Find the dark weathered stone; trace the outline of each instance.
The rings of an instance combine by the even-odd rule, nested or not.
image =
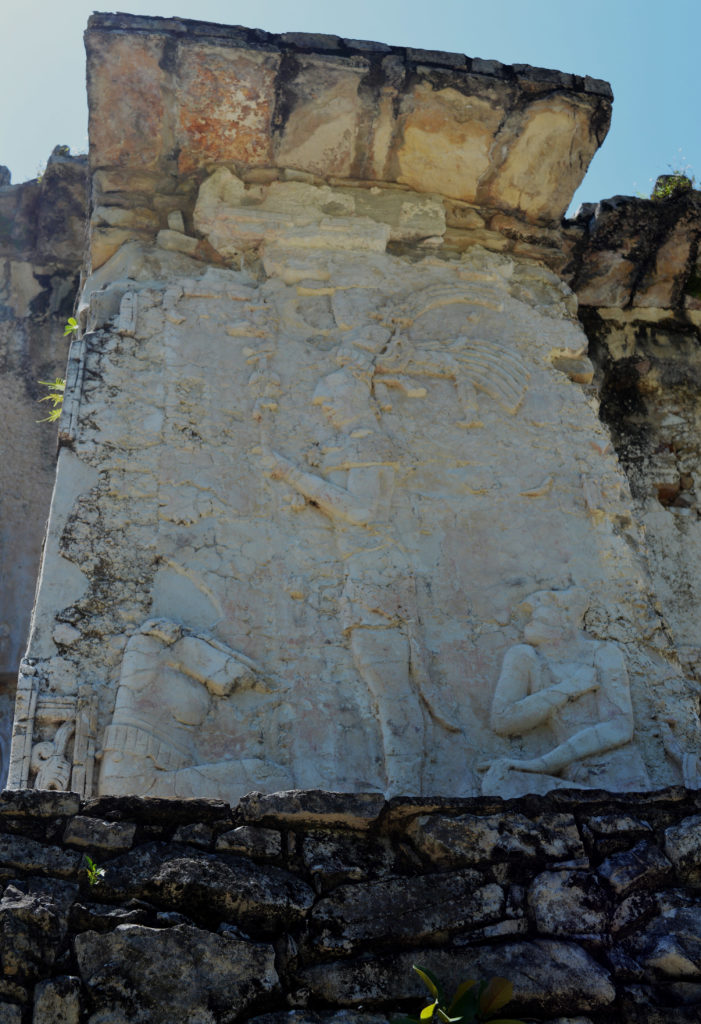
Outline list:
[[[519,1012],[542,1013],[546,1006],[549,1013],[580,1012],[602,1009],[613,1004],[615,992],[608,973],[576,945],[545,940],[535,940],[531,942],[518,942],[491,948],[452,951],[424,950],[373,959],[358,959],[314,966],[299,972],[299,979],[312,995],[325,1003],[346,1006],[396,1006],[398,1001],[424,998],[425,992],[412,969],[414,962],[429,967],[440,978],[461,979],[500,976],[508,977],[514,985],[514,1001],[503,1010],[505,1016],[518,1007]]]
[[[217,917],[258,933],[273,934],[303,917],[312,905],[314,897],[312,890],[293,875],[275,867],[261,868],[242,858],[204,857],[176,857],[166,860],[148,880],[144,888],[144,897],[169,908],[181,910],[195,919]]]
[[[35,987],[34,1006],[32,1024],[79,1024],[81,1013],[81,984],[79,978],[68,976],[63,976],[55,979],[42,982]]]
[[[9,981],[22,983],[33,982],[42,976],[52,965],[65,932],[53,902],[49,896],[24,894],[12,886],[8,886],[0,903],[0,966],[2,975]]]
[[[21,1024],[22,1018],[22,1011],[20,1006],[2,1001],[0,1001],[0,1021],[3,1024]]]
[[[309,917],[316,944],[323,952],[349,953],[361,946],[379,943],[387,945],[418,945],[432,938],[440,938],[498,920],[504,912],[504,893],[497,884],[484,885],[478,872],[467,870],[460,872],[444,873],[414,878],[394,878],[363,884],[343,886],[317,904]]]
[[[142,824],[167,824],[174,826],[196,822],[204,822],[209,823],[230,817],[230,806],[221,800],[197,799],[179,800],[175,801],[162,798],[133,796],[122,797],[103,796],[83,802],[81,809],[81,814],[111,820],[127,820]]]
[[[5,878],[11,877],[10,872],[22,871],[65,878],[77,877],[82,859],[81,855],[72,851],[65,851],[57,846],[48,846],[31,839],[18,836],[0,835],[0,878],[4,874]]]
[[[379,836],[370,845],[364,836],[318,831],[313,831],[303,836],[301,853],[304,866],[323,892],[345,882],[367,880],[392,872],[395,856],[388,838]]]
[[[376,793],[331,793],[318,790],[294,791],[270,794],[251,793],[241,800],[236,811],[238,822],[249,824],[261,824],[271,826],[288,824],[294,822],[297,826],[304,825],[320,827],[329,826],[363,829],[367,829],[375,822],[385,806],[384,796]]]
[[[206,849],[211,849],[213,841],[213,831],[211,827],[203,823],[193,822],[193,823],[182,825],[177,828],[173,835],[173,841],[184,843]]]
[[[657,847],[643,840],[630,850],[615,854],[603,862],[598,869],[598,873],[604,878],[619,897],[636,888],[647,886],[651,887],[659,883],[671,874],[672,866],[670,862]]]
[[[0,866],[10,884],[0,905],[0,1001],[21,1007],[27,1024],[36,998],[47,1023],[61,1011],[62,980],[75,973],[74,944],[105,941],[103,962],[79,988],[71,981],[64,1002],[67,1015],[80,999],[80,1024],[146,1024],[170,1017],[152,1011],[151,972],[159,970],[176,994],[182,977],[205,972],[194,961],[196,947],[207,952],[209,939],[258,948],[252,936],[273,941],[287,1005],[297,1006],[292,1024],[332,1024],[384,1024],[383,1014],[417,1010],[425,994],[410,967],[415,962],[432,967],[449,988],[467,976],[505,975],[515,982],[517,999],[504,1016],[577,1019],[583,1013],[597,1024],[610,1018],[611,978],[615,983],[622,1024],[646,1022],[641,1002],[630,1012],[623,996],[637,986],[647,992],[645,1011],[656,1023],[695,1020],[701,983],[699,899],[693,884],[684,889],[686,871],[695,870],[695,825],[699,815],[699,794],[678,787],[643,797],[583,793],[579,806],[561,792],[504,803],[490,798],[397,800],[366,829],[319,822],[304,809],[274,830],[258,823],[232,828],[228,810],[206,804],[199,822],[190,803],[173,801],[170,820],[158,805],[153,824],[144,820],[149,801],[111,799],[94,821],[98,830],[131,830],[130,807],[139,818],[130,852],[97,859],[107,873],[97,886],[87,885],[80,851],[66,850],[67,816],[4,815],[3,850],[31,855]],[[638,821],[653,822],[656,836],[665,828],[671,863],[647,839],[632,850],[617,851],[600,866],[611,882],[595,871],[562,866],[577,859],[570,809],[576,813],[596,861],[618,822],[627,842],[637,838]],[[484,832],[477,868],[453,869],[447,858],[465,855],[464,832],[452,851],[445,832],[436,861],[421,846],[422,825],[417,816],[442,825],[478,820],[495,839],[491,859]],[[190,1024],[221,1024],[234,1018],[219,996],[229,983],[216,969],[212,980],[214,1004],[198,1011],[203,982],[183,1013]],[[249,859],[221,849],[215,854],[194,846],[215,839],[248,849]],[[48,873],[61,862],[55,851],[78,867],[73,880]],[[279,1005],[276,988],[249,1011]],[[164,937],[178,933],[199,937],[180,944]],[[537,927],[554,938],[527,938]],[[170,841],[144,841],[152,831]],[[270,865],[271,859],[287,863],[287,871]],[[314,907],[313,886],[324,894]],[[152,939],[156,967],[148,966]],[[505,892],[494,880],[511,880]],[[268,1024],[287,1024],[273,1015]],[[407,828],[414,844],[408,854]]]
[[[684,819],[678,826],[671,826],[665,832],[665,839],[664,848],[666,854],[679,873],[681,878],[692,884],[701,884],[701,815],[696,815]]]
[[[695,903],[685,900],[676,904],[672,899],[660,907],[660,915],[647,922],[641,931],[625,940],[623,946],[626,953],[634,958],[645,970],[646,980],[670,980],[701,981],[701,902]]]
[[[77,902],[71,907],[69,922],[72,931],[79,932],[92,930],[102,932],[111,931],[119,924],[146,924],[150,915],[148,910],[144,907],[129,907],[112,906],[108,904],[85,904]]]
[[[626,988],[621,999],[621,1016],[622,1024],[698,1024],[699,1018],[699,1006],[689,1006],[669,1005],[670,998],[655,999],[652,991],[649,986],[633,985]]]
[[[611,932],[622,937],[630,932],[634,927],[639,927],[652,917],[656,911],[656,901],[653,893],[644,890],[633,893],[622,901],[615,911],[611,921]]]
[[[528,892],[529,911],[539,934],[571,938],[596,938],[602,941],[606,935],[610,909],[610,902],[608,892],[595,876],[581,871],[546,871],[535,878]]]
[[[491,862],[535,860],[549,861],[583,857],[584,851],[574,818],[566,814],[549,814],[532,821],[523,814],[478,816],[470,814],[464,814],[454,818],[440,815],[417,817],[407,830],[417,850],[422,856],[443,867],[461,867]]]
[[[64,833],[64,842],[70,846],[75,846],[89,851],[94,854],[117,854],[125,852],[131,848],[136,830],[136,825],[132,823],[110,822],[96,818],[79,815],[70,820]]]
[[[233,1022],[264,996],[274,992],[278,985],[272,947],[223,937],[192,927],[180,927],[156,930],[136,925],[124,925],[107,935],[89,932],[77,937],[75,943],[76,957],[81,976],[96,1009],[124,1015],[127,1020],[153,1024],[191,1024],[195,1021]]]
[[[282,837],[279,831],[260,827],[248,826],[241,826],[218,835],[215,846],[217,852],[230,852],[248,856],[254,856],[258,858],[274,860],[280,857],[282,850]]]
[[[5,790],[0,795],[0,821],[3,817],[28,816],[42,818],[47,818],[65,815],[70,816],[77,814],[80,807],[80,797],[76,794],[56,791],[34,790]]]
[[[388,1024],[388,1017],[383,1014],[342,1009],[334,1011],[292,1010],[267,1013],[251,1019],[247,1024]]]
[[[262,934],[270,934],[304,916],[313,903],[314,895],[310,887],[290,873],[279,868],[257,866],[252,861],[226,854],[217,856],[194,851],[183,854],[182,847],[166,847],[161,844],[148,844],[133,852],[116,859],[107,865],[100,892],[102,897],[111,899],[144,898],[163,909],[180,911],[198,922],[227,921]]]
[[[608,815],[596,815],[589,817],[581,832],[599,856],[605,857],[627,848],[651,834],[652,830],[650,825],[645,821],[623,814],[612,814]]]

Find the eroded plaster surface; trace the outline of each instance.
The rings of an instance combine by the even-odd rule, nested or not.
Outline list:
[[[369,144],[352,126],[363,60],[305,54],[288,67],[286,120],[266,120],[268,77],[281,74],[271,48],[250,51],[248,34],[240,62],[191,38],[171,51],[173,101],[166,114],[153,104],[154,131],[191,132],[166,187],[163,142],[102,128],[93,138],[94,206],[89,277],[80,303],[84,333],[71,346],[59,465],[31,635],[19,688],[9,783],[97,793],[238,799],[247,791],[300,788],[456,795],[517,795],[565,786],[636,790],[674,783],[699,734],[694,694],[683,677],[657,605],[626,478],[602,423],[574,295],[554,272],[521,252],[489,253],[474,234],[462,248],[447,244],[457,213],[441,146],[454,137],[478,62],[451,72],[443,93],[404,78],[399,108],[406,123],[382,184],[349,180],[356,166],[342,145]],[[527,126],[509,112],[510,145],[478,177],[490,196],[490,231],[513,217],[548,222],[549,179],[540,184],[519,155],[541,151],[552,134],[572,156],[572,181],[589,159],[579,136],[601,129],[601,89],[565,88],[561,75],[551,103],[532,102]],[[199,59],[223,75],[258,76],[233,96],[248,101],[231,151],[210,153],[192,127],[197,93],[177,91]],[[163,38],[140,20],[133,53],[106,18],[89,41],[93,113],[114,89],[95,57],[111,52],[127,72],[135,59],[147,86],[161,81]],[[427,109],[439,94],[445,130],[435,168],[422,159]],[[501,72],[484,84],[485,99],[495,104],[513,78]],[[477,232],[481,215],[464,201],[460,214]],[[339,115],[330,126],[321,118],[320,95]],[[384,132],[381,105],[372,131]]]

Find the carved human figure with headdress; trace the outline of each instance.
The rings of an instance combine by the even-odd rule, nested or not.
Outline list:
[[[623,655],[618,644],[594,640],[580,628],[589,600],[580,588],[534,592],[524,604],[531,617],[523,629],[525,643],[514,645],[505,654],[491,709],[491,726],[497,735],[515,739],[535,734],[546,749],[532,757],[503,757],[482,766],[488,769],[483,781],[483,792],[511,797],[530,792],[545,792],[554,788],[602,788],[621,792],[645,788],[650,784],[639,754],[633,743],[634,725],[628,675]]]

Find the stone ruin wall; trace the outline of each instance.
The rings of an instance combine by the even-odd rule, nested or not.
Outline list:
[[[229,424],[201,419],[203,395],[196,377],[157,398],[169,369],[149,355],[149,338],[176,338],[170,364],[179,375],[205,374],[205,406],[223,402],[214,384],[228,360],[231,388],[248,387],[230,397],[236,427],[235,444],[248,450],[247,491],[291,469],[265,467],[267,445],[293,439],[297,421],[307,419],[299,445],[325,445],[316,410],[284,409],[285,344],[331,348],[333,359],[312,369],[321,381],[363,375],[353,340],[360,331],[406,333],[405,354],[372,369],[372,387],[396,418],[392,444],[416,445],[405,416],[434,407],[435,428],[422,423],[424,449],[463,444],[476,471],[459,485],[473,497],[450,499],[453,518],[468,523],[469,550],[435,554],[418,536],[437,529],[430,508],[409,546],[419,563],[437,557],[438,577],[422,572],[411,581],[423,631],[423,742],[473,747],[489,715],[489,692],[508,644],[519,642],[518,604],[537,588],[577,586],[608,597],[587,609],[588,634],[599,642],[625,645],[644,760],[655,784],[678,782],[683,756],[698,744],[694,619],[695,551],[693,395],[687,381],[696,336],[698,225],[695,193],[667,203],[610,201],[561,226],[563,210],[609,125],[611,96],[607,83],[540,69],[323,37],[282,36],[182,21],[99,15],[87,33],[91,131],[91,218],[81,317],[87,334],[75,344],[69,366],[69,399],[62,423],[64,482],[59,487],[18,715],[36,717],[34,743],[47,742],[68,715],[83,719],[81,779],[98,735],[109,725],[110,699],[87,694],[83,678],[117,677],[127,638],[152,615],[185,624],[188,643],[209,642],[212,628],[233,653],[244,647],[237,609],[259,623],[276,603],[274,630],[248,630],[249,654],[266,656],[276,636],[271,678],[297,672],[295,697],[274,701],[277,737],[288,733],[297,708],[318,698],[303,682],[329,669],[279,648],[279,638],[324,635],[351,697],[321,707],[362,751],[368,721],[337,638],[324,627],[324,602],[348,601],[347,590],[311,593],[299,582],[316,569],[302,558],[280,579],[287,598],[264,594],[251,604],[245,590],[260,583],[254,562],[244,558],[222,591],[217,565],[197,562],[208,523],[222,514],[198,463],[199,447],[223,436],[226,459]],[[331,788],[383,787],[382,775],[337,775],[344,751],[328,737],[306,771],[255,773],[273,755],[263,747],[232,800],[253,781],[272,789],[323,782]],[[154,499],[129,487],[152,473],[149,449],[159,433],[143,433],[134,384],[153,408],[154,423],[177,412],[167,443],[173,462],[193,460],[202,478],[195,487],[167,471]],[[456,345],[466,310],[485,338],[459,355],[469,381],[452,409],[458,376],[419,345],[423,334]],[[266,515],[304,526],[305,545],[328,545],[328,528],[274,484]],[[226,331],[240,338],[241,367],[219,339],[188,366],[179,347],[196,349],[203,322],[228,318],[232,299],[244,316]],[[560,411],[532,414],[565,386],[558,407],[584,441],[550,462]],[[481,561],[499,504],[514,524],[497,564]],[[424,791],[479,792],[475,770],[451,782],[424,764]],[[492,444],[519,409],[517,427],[528,444],[526,469],[514,475],[513,442]],[[79,222],[80,167],[64,159],[49,166],[75,166],[69,218],[73,247]],[[575,287],[597,368],[584,355],[585,340],[575,327],[576,301],[547,266]],[[596,415],[598,396],[632,486],[632,497]],[[464,664],[493,680],[465,701]],[[20,743],[12,785],[26,785],[33,774]],[[681,757],[669,757],[658,724],[672,721]],[[411,501],[425,503],[425,489],[446,487],[443,456],[442,480],[422,479]],[[631,359],[653,325],[654,357]],[[261,361],[254,346],[266,335],[278,353]],[[137,344],[146,361],[119,358],[125,344]],[[355,669],[374,691],[361,654],[353,653]],[[451,662],[433,658],[447,640],[455,649]],[[519,541],[526,534],[535,548],[530,565]],[[327,409],[316,385],[305,402]],[[447,626],[430,615],[453,604]],[[453,590],[453,576],[483,583]],[[44,702],[39,719],[31,709],[34,690]],[[109,495],[125,504],[121,525]],[[121,445],[128,453],[125,464],[110,457]],[[229,472],[220,459],[213,476]],[[641,784],[633,769],[626,786]]]
[[[515,991],[503,1014],[548,1024],[696,1024],[701,1003],[701,906],[701,805],[698,795],[680,787],[639,796],[568,792],[511,801],[396,798],[388,803],[380,795],[309,792],[248,796],[233,809],[217,801],[178,801],[123,797],[80,802],[76,794],[29,791],[4,793],[0,801],[0,1019],[5,1024],[234,1024],[389,1024],[400,1012],[417,1013],[427,1000],[411,964],[431,968],[450,991],[466,978],[508,977]],[[84,866],[87,853],[105,874],[91,887]]]
[[[541,586],[608,588],[604,600],[588,610],[588,635],[625,651],[634,688],[636,724],[655,784],[698,783],[698,700],[693,609],[696,559],[694,366],[698,337],[698,206],[695,194],[658,204],[633,199],[604,202],[563,227],[559,220],[609,122],[610,93],[606,84],[537,69],[321,37],[281,36],[193,23],[100,15],[88,35],[91,100],[91,230],[81,339],[74,343],[67,372],[74,391],[61,424],[62,474],[46,548],[60,571],[44,573],[23,686],[37,698],[25,753],[26,783],[43,788],[30,748],[40,749],[50,787],[85,789],[98,733],[107,726],[128,643],[173,646],[247,657],[254,679],[259,652],[210,622],[207,601],[221,598],[214,572],[183,593],[188,545],[217,551],[197,522],[217,516],[206,493],[196,500],[170,468],[220,439],[221,421],[206,414],[227,395],[238,442],[284,411],[286,362],[265,375],[225,361],[226,345],[281,344],[331,344],[344,317],[365,317],[383,280],[381,329],[397,317],[413,345],[414,373],[376,366],[374,387],[387,386],[394,404],[436,401],[435,421],[425,421],[429,446],[464,413],[459,438],[504,430],[536,387],[541,403],[555,390],[585,443],[504,498],[542,524],[528,535],[538,556],[563,507],[575,537],[556,536],[568,573],[531,562]],[[455,983],[473,972],[508,974],[516,988],[510,1012],[581,1024],[689,1024],[698,1019],[701,978],[699,934],[700,809],[693,787],[645,795],[560,792],[517,800],[384,800],[381,794],[252,796],[235,803],[146,801],[106,796],[80,804],[75,794],[6,792],[0,805],[2,967],[0,1018],[10,1021],[232,1021],[382,1024],[394,1010],[416,1008],[411,962],[424,962]],[[489,532],[478,532],[467,555],[456,545],[452,564],[481,578],[484,601],[457,589],[440,596],[470,628],[492,683],[520,628],[487,565],[469,562]],[[476,310],[483,350],[506,336],[512,346],[511,378],[475,370],[457,410],[446,383],[458,387],[454,366],[435,371],[418,341],[434,336],[454,342],[464,328],[446,296],[457,280]],[[465,711],[445,663],[430,725],[439,756],[452,761],[488,716],[488,690]],[[172,419],[157,497],[132,485],[144,415],[131,409],[135,396]],[[513,471],[513,455],[487,444],[480,484],[452,514],[479,515],[480,491],[495,499],[494,478]],[[360,736],[353,707],[327,709],[314,688],[304,694],[306,714],[336,714],[353,741]],[[340,750],[330,745],[296,784],[328,783]],[[113,139],[101,111],[124,103],[135,131]],[[132,93],[99,76],[108,55],[130,75]],[[87,851],[107,870],[99,887],[88,887],[82,857]],[[158,975],[175,961],[188,986],[160,991]],[[71,311],[53,263],[56,330]],[[591,345],[587,359],[564,279],[574,288]],[[274,514],[314,517],[291,491]],[[224,80],[238,105],[235,134],[216,83]],[[528,598],[534,583],[508,571],[512,599]],[[76,164],[70,226],[78,241],[80,186]],[[496,129],[504,131],[500,167],[485,162]],[[290,652],[252,691],[278,679],[297,655]],[[34,291],[30,272],[9,267],[6,278]],[[425,775],[426,791],[450,791],[439,771]],[[0,200],[14,204],[40,186],[16,186]],[[207,393],[194,391],[197,373],[212,360]],[[276,740],[286,735],[284,705],[275,703]],[[667,717],[675,723],[671,749],[659,734]],[[163,619],[187,627],[163,640]],[[328,531],[315,524],[316,544],[328,551]],[[236,331],[221,338],[208,320],[217,320]],[[479,117],[453,120],[465,101]],[[276,621],[294,635],[303,617]],[[48,299],[20,308],[43,316]],[[181,387],[168,382],[164,349]],[[314,215],[299,223],[299,196]],[[26,401],[23,430],[38,417]],[[162,625],[144,628],[156,604]],[[62,274],[77,272],[66,248]],[[502,553],[524,572],[507,540]],[[336,297],[339,279],[356,301]],[[410,923],[392,911],[409,902]],[[468,650],[452,625],[459,658]],[[631,490],[609,446],[609,430]],[[261,297],[261,280],[278,278]]]
[[[63,335],[64,323],[73,312],[83,254],[87,197],[87,158],[69,156],[64,147],[56,147],[40,180],[11,185],[8,172],[0,180],[0,385],[4,424],[0,481],[0,743],[0,782],[6,779],[9,760],[9,744],[19,661],[25,650],[42,544],[55,475],[56,429],[36,422],[46,415],[46,406],[36,404],[44,391],[37,382],[64,376],[69,342]]]
[[[601,419],[609,426],[616,450],[630,482],[635,518],[644,527],[648,560],[655,588],[685,674],[699,682],[699,640],[698,625],[701,525],[698,502],[699,448],[698,366],[701,336],[701,194],[691,189],[663,202],[619,196],[597,204],[585,204],[565,232],[571,252],[566,276],[579,298],[579,315],[590,342],[589,355],[596,364]]]

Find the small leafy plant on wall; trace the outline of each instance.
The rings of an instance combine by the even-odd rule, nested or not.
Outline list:
[[[668,200],[676,197],[695,188],[696,180],[690,166],[684,162],[684,156],[680,148],[677,166],[668,165],[671,173],[659,175],[649,197],[654,200]]]
[[[66,382],[65,378],[58,377],[53,381],[45,381],[41,380],[37,382],[47,389],[47,394],[38,400],[42,402],[48,401],[52,403],[52,407],[48,415],[37,422],[56,422],[60,417],[64,399]],[[79,329],[79,325],[76,319],[71,316],[64,326],[64,337],[74,335]]]
[[[458,985],[450,1001],[446,998],[442,985],[434,974],[427,968],[414,965],[414,969],[421,979],[432,997],[432,1001],[422,1008],[418,1016],[406,1016],[394,1019],[392,1024],[424,1024],[433,1020],[438,1024],[505,1024],[523,1024],[523,1021],[495,1016],[513,997],[513,984],[504,978],[496,977],[489,980],[467,980]]]

